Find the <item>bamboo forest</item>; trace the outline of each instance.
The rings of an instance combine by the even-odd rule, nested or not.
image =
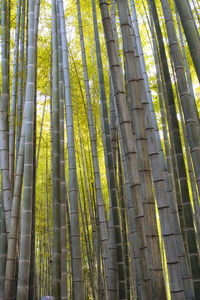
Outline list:
[[[0,300],[189,300],[200,300],[200,67],[200,0],[1,0],[0,27],[0,182]]]

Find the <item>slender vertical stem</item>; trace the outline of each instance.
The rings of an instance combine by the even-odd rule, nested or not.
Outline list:
[[[16,113],[16,109],[17,89],[17,83],[18,67],[18,63],[19,43],[20,21],[21,11],[21,0],[17,0],[16,19],[15,40],[14,48],[13,61],[13,75],[12,80],[11,101],[10,119],[9,134],[9,168],[11,184],[11,188],[13,191],[14,183],[14,167],[15,147],[15,133]]]
[[[62,46],[61,39],[60,16],[59,5],[58,7],[58,1],[56,2],[57,10],[57,17],[58,39],[58,51],[59,73],[59,119],[60,141],[60,180],[61,214],[61,299],[63,300],[68,299],[67,275],[67,251],[66,246],[67,248],[66,231],[66,201],[65,197],[66,193],[65,167],[65,157],[64,150],[65,152],[64,129],[64,98],[63,69]]]
[[[126,299],[126,280],[124,260],[123,243],[121,233],[120,219],[119,212],[119,205],[117,197],[117,186],[116,175],[114,166],[112,149],[111,145],[110,130],[108,119],[107,105],[107,101],[106,97],[104,79],[103,68],[100,45],[98,28],[97,25],[96,8],[94,0],[92,2],[93,14],[93,18],[95,38],[96,51],[97,61],[98,74],[100,95],[101,105],[101,112],[103,120],[103,126],[105,134],[104,140],[106,141],[105,146],[108,166],[107,171],[108,175],[108,182],[110,191],[111,209],[112,217],[113,221],[114,233],[115,240],[117,253],[118,273],[119,289],[119,299]]]
[[[128,109],[124,87],[122,72],[117,52],[117,49],[114,38],[109,14],[108,5],[107,1],[101,0],[99,2],[100,6],[105,38],[107,49],[112,79],[114,93],[116,101],[116,105],[122,137],[124,149],[127,165],[129,175],[129,179],[132,195],[134,195],[134,201],[133,201],[135,212],[136,220],[137,224],[138,236],[140,240],[140,249],[144,270],[144,274],[146,281],[145,283],[149,294],[151,298],[151,291],[150,280],[148,270],[149,270],[149,266],[147,254],[147,247],[145,235],[144,220],[144,214],[142,204],[142,199],[139,175],[138,168],[138,159],[136,150],[135,139],[133,134],[131,122]]]
[[[0,104],[0,153],[1,167],[2,189],[2,193],[5,221],[6,227],[6,231],[9,232],[9,228],[11,208],[11,196],[12,198],[11,190],[11,186],[9,176],[9,159],[8,128],[8,122],[9,100],[9,83],[8,60],[8,39],[7,32],[8,34],[7,13],[8,13],[7,6],[7,0],[2,0],[1,3],[1,27],[2,41],[1,45],[2,65],[1,64],[2,72],[2,92]]]
[[[33,173],[33,147],[34,105],[34,90],[35,78],[34,74],[35,70],[34,61],[35,63],[34,42],[34,0],[29,0],[29,13],[28,36],[28,58],[27,75],[26,96],[25,103],[26,101],[25,132],[25,145],[24,168],[24,179],[23,202],[22,212],[21,231],[20,250],[19,271],[17,291],[17,300],[24,300],[28,298],[29,271],[30,269],[31,241],[32,210],[32,195]]]
[[[165,1],[161,0],[166,26],[170,48],[170,50],[174,64],[178,86],[179,93],[182,107],[184,115],[184,119],[191,153],[196,177],[198,189],[200,192],[200,140],[197,123],[196,122],[192,104],[191,97],[188,90],[186,78],[184,70],[184,65],[179,45],[177,38],[170,5],[168,0]],[[200,290],[200,265],[197,251],[197,247],[195,234],[190,200],[186,197],[186,202],[184,198],[183,199],[184,201],[184,206],[183,206],[187,231],[187,236],[189,252],[194,284],[195,295],[198,295]],[[186,179],[182,178],[181,184],[187,184]],[[183,195],[185,198],[185,189]],[[187,188],[187,185],[183,186]],[[187,189],[186,191],[188,193],[189,193]]]
[[[137,69],[139,73],[143,73],[144,80],[140,79],[141,89],[142,90],[146,89],[146,98],[144,94],[142,101],[146,119],[146,125],[147,141],[151,164],[152,168],[152,172],[158,209],[160,219],[161,231],[165,248],[166,259],[170,283],[170,289],[174,298],[177,294],[174,296],[174,291],[177,287],[174,286],[174,275],[175,269],[177,273],[176,277],[179,281],[179,289],[181,286],[183,280],[184,284],[185,295],[190,297],[194,296],[192,287],[192,283],[190,279],[189,272],[186,272],[187,263],[183,256],[184,252],[183,244],[181,240],[181,236],[174,235],[174,229],[180,233],[180,228],[177,226],[179,222],[178,217],[176,213],[176,209],[173,211],[176,206],[175,200],[172,196],[171,189],[169,189],[169,184],[168,175],[166,172],[165,160],[159,135],[158,127],[152,102],[151,95],[143,54],[139,31],[137,23],[137,17],[134,2],[131,0],[131,5],[135,27],[136,33],[136,37],[132,40],[139,45],[135,47],[137,61],[137,52],[139,52],[141,67],[138,60]],[[149,106],[146,102],[145,99],[148,100]],[[169,231],[165,231],[167,227]],[[171,214],[172,210],[174,214]],[[185,272],[182,272],[183,268]],[[168,250],[171,249],[171,252]],[[140,75],[141,79],[142,75]]]
[[[70,222],[70,228],[67,228],[70,230],[71,260],[72,269],[73,277],[72,276],[73,284],[73,295],[74,299],[79,300],[83,299],[84,293],[83,281],[82,264],[82,256],[80,234],[79,213],[77,189],[77,181],[76,166],[75,151],[74,130],[72,105],[71,90],[70,75],[69,71],[68,50],[66,35],[65,20],[63,4],[63,0],[58,0],[60,19],[61,38],[62,46],[63,72],[64,78],[65,100],[66,123],[67,125],[67,137],[68,159],[69,185],[69,195],[70,207],[71,219],[68,218],[68,222]]]
[[[199,80],[200,82],[200,38],[194,19],[191,8],[188,0],[175,0],[176,5],[181,21],[191,54],[194,65]]]
[[[52,80],[53,78],[52,85],[53,96],[52,107],[52,116],[53,130],[52,135],[53,139],[52,144],[53,148],[52,157],[52,173],[53,185],[52,183],[53,191],[52,189],[53,195],[53,245],[52,252],[53,256],[52,265],[52,292],[56,300],[61,299],[61,213],[60,204],[61,206],[60,197],[60,148],[59,125],[59,87],[58,64],[58,32],[57,28],[56,7],[56,0],[52,0],[51,5],[52,3]]]
[[[22,122],[23,94],[23,77],[24,79],[23,72],[25,60],[24,57],[24,42],[25,22],[25,14],[26,2],[27,1],[23,0],[22,4],[21,21],[21,28],[20,32],[21,34],[20,38],[19,61],[19,72],[18,76],[17,93],[17,120],[16,139],[16,163],[19,149],[20,139]]]
[[[95,184],[97,204],[98,209],[99,219],[100,234],[103,250],[103,258],[105,266],[106,274],[107,279],[108,291],[113,292],[109,289],[108,270],[108,260],[109,256],[108,245],[108,235],[106,219],[105,211],[104,202],[102,191],[100,175],[99,164],[97,152],[97,145],[94,127],[93,118],[92,108],[91,103],[91,99],[88,74],[86,57],[84,39],[83,34],[81,14],[80,7],[80,1],[76,0],[78,16],[79,28],[81,47],[82,60],[84,73],[84,78],[86,94],[87,106],[88,114],[89,128],[91,144],[93,164],[95,180]]]
[[[163,300],[166,296],[165,287],[162,269],[161,255],[158,235],[157,222],[156,224],[155,198],[153,192],[150,163],[148,157],[149,153],[151,161],[158,166],[152,169],[152,173],[154,181],[156,196],[159,207],[162,211],[162,218],[167,212],[166,207],[168,206],[164,183],[158,154],[157,152],[155,138],[148,103],[145,92],[144,81],[139,78],[143,77],[139,73],[140,61],[137,62],[135,56],[135,51],[133,47],[126,3],[126,1],[117,1],[123,41],[123,49],[126,61],[127,76],[128,86],[132,109],[132,114],[133,126],[135,131],[137,152],[139,161],[140,179],[142,190],[143,203],[145,227],[148,245],[151,256],[150,266],[153,294],[154,297],[163,298]],[[164,231],[165,241],[169,243],[171,233]],[[173,264],[177,264],[176,259]],[[177,277],[180,275],[177,271]],[[172,262],[170,258],[169,262]]]

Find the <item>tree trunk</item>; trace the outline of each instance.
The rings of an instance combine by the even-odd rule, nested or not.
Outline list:
[[[8,60],[8,39],[7,32],[8,34],[7,13],[7,1],[3,0],[1,3],[1,13],[2,47],[2,66],[1,64],[2,72],[2,92],[0,104],[0,153],[1,167],[2,189],[2,193],[5,221],[6,228],[6,232],[9,232],[10,217],[11,211],[11,197],[12,199],[11,186],[9,176],[9,156],[8,150],[9,152],[8,131],[8,122],[9,100],[9,83]]]
[[[19,271],[17,291],[17,300],[23,300],[28,299],[29,272],[30,268],[31,240],[32,209],[32,195],[33,173],[33,147],[34,105],[34,90],[35,78],[34,74],[35,68],[34,64],[35,60],[34,45],[34,1],[30,0],[29,3],[29,10],[28,39],[28,64],[27,68],[28,74],[27,74],[26,97],[26,105],[25,128],[25,145],[24,168],[24,184],[23,203],[22,212],[21,231],[20,250]]]
[[[188,91],[186,77],[185,77],[183,61],[178,42],[174,25],[171,11],[170,6],[168,0],[165,1],[161,0],[164,15],[165,19],[167,32],[170,45],[170,49],[174,64],[175,68],[178,85],[179,92],[184,115],[186,128],[192,157],[197,180],[197,185],[200,192],[200,138],[198,135],[198,130],[193,111],[191,101],[191,97]],[[196,238],[195,235],[193,221],[191,208],[189,200],[184,204],[184,209],[186,225],[188,229],[187,232],[187,239],[192,242],[188,244],[190,256],[190,261],[193,275],[195,295],[199,295],[200,291],[200,265],[197,250]],[[183,197],[186,195],[184,190]]]
[[[83,35],[81,15],[80,8],[80,4],[79,0],[76,1],[77,7],[78,17],[81,48],[83,67],[84,72],[84,76],[86,95],[88,115],[89,128],[91,144],[92,153],[93,165],[95,180],[95,186],[97,203],[99,219],[100,236],[103,250],[102,250],[105,267],[106,277],[108,292],[108,298],[111,291],[112,294],[112,289],[109,288],[108,269],[109,254],[108,243],[109,238],[108,235],[106,218],[104,204],[103,196],[102,192],[100,175],[98,158],[96,140],[94,128],[91,101],[88,73],[85,52],[85,48]]]
[[[116,104],[122,136],[126,158],[132,195],[134,195],[134,205],[137,225],[138,235],[140,239],[140,245],[141,257],[143,262],[144,272],[146,278],[145,282],[148,292],[149,297],[151,297],[151,292],[150,279],[148,276],[148,266],[149,266],[147,254],[146,252],[147,248],[144,225],[144,216],[142,204],[142,197],[140,187],[140,183],[138,169],[138,161],[134,137],[133,135],[131,122],[126,101],[126,97],[124,88],[122,72],[120,64],[118,58],[117,50],[111,24],[107,1],[99,0],[104,30],[105,39],[107,47],[109,62],[112,78],[114,92],[116,100]]]
[[[140,80],[141,91],[144,91],[146,87],[148,94],[149,107],[146,101],[146,95],[144,94],[142,102],[143,104],[146,120],[146,127],[148,148],[150,156],[153,177],[157,202],[160,219],[161,231],[166,251],[166,258],[169,276],[171,292],[173,296],[174,280],[175,267],[177,273],[176,278],[179,278],[179,285],[182,286],[181,280],[185,281],[184,282],[185,295],[193,296],[193,294],[191,282],[187,268],[187,261],[183,261],[185,256],[183,244],[181,240],[178,216],[176,212],[176,205],[175,200],[172,196],[171,189],[169,186],[168,174],[166,172],[165,159],[163,153],[153,106],[150,90],[147,83],[144,87],[145,80]],[[148,80],[145,70],[145,63],[142,54],[142,48],[140,40],[139,31],[135,21],[137,21],[135,8],[132,4],[132,9],[134,17],[134,21],[136,30],[136,38],[139,45],[139,50],[142,71],[139,62],[137,65],[137,69],[140,74],[143,70],[144,78]],[[154,126],[157,128],[157,136],[154,132]],[[179,233],[179,237],[174,234],[174,230]],[[184,265],[181,266],[176,264],[180,262]],[[174,254],[174,259],[172,264],[172,258]],[[138,59],[137,52],[136,54],[136,60]],[[151,117],[153,118],[154,124],[152,122]],[[160,148],[159,154],[157,148]],[[143,78],[141,74],[139,78]],[[168,232],[166,232],[166,228],[168,228]],[[168,252],[170,248],[172,252]],[[137,51],[137,46],[135,46],[136,50]],[[187,288],[189,284],[190,288]]]
[[[191,54],[194,65],[199,81],[200,83],[200,37],[195,23],[194,20],[191,9],[189,6],[189,2],[185,0],[175,0],[176,5],[181,21]]]
[[[17,89],[18,65],[19,42],[20,23],[21,7],[21,0],[17,0],[16,19],[15,40],[13,59],[13,74],[12,81],[11,102],[10,120],[9,131],[9,168],[11,187],[11,188],[13,192],[14,184],[14,177],[15,147],[15,133],[16,113],[16,109]]]
[[[96,12],[96,8],[94,0],[92,1],[93,11],[93,18],[95,38],[96,51],[97,61],[98,74],[100,94],[101,108],[101,112],[103,120],[103,126],[105,133],[105,139],[106,143],[105,144],[107,160],[108,165],[107,172],[109,188],[110,192],[111,210],[113,222],[114,230],[114,235],[116,246],[117,253],[118,273],[118,283],[119,299],[126,299],[126,280],[124,260],[123,245],[121,233],[120,219],[119,212],[119,205],[117,197],[117,189],[116,184],[117,184],[115,171],[114,166],[112,150],[111,143],[109,122],[108,121],[107,102],[105,90],[103,70],[103,66],[102,62],[101,53],[97,23]]]
[[[53,129],[52,134],[53,139],[52,144],[53,147],[52,152],[52,187],[53,201],[52,205],[53,219],[53,242],[52,253],[53,257],[52,262],[52,293],[56,300],[61,299],[61,209],[60,186],[60,153],[59,120],[59,86],[58,63],[58,32],[57,28],[56,7],[56,1],[52,0],[52,57],[52,75],[53,83],[52,87],[53,91],[52,114],[52,124]]]
[[[157,167],[152,169],[154,177],[159,178],[159,186],[156,180],[155,187],[159,208],[163,207],[163,201],[167,201],[164,184],[164,181],[160,179],[162,175],[155,174],[155,172],[159,172],[159,158],[155,150],[156,145],[151,123],[151,119],[148,110],[148,106],[145,93],[145,87],[141,85],[141,79],[139,82],[138,71],[140,61],[137,66],[132,43],[127,41],[131,40],[131,36],[127,10],[125,1],[117,1],[123,40],[123,48],[125,56],[127,69],[127,78],[129,87],[132,106],[132,112],[133,126],[135,131],[137,148],[139,161],[140,179],[142,190],[144,212],[144,216],[148,246],[152,257],[151,264],[151,274],[154,297],[163,298],[165,297],[165,288],[162,268],[160,248],[155,214],[155,203],[152,186],[150,166],[148,155],[148,150],[147,145],[149,141],[154,141],[148,145],[153,163],[157,163]],[[145,121],[148,128],[146,133],[145,131]],[[162,192],[162,200],[161,202],[159,197]],[[166,213],[165,209],[162,209],[162,214]],[[168,239],[166,234],[165,240],[167,243]],[[144,90],[143,96],[142,94],[142,90]],[[145,113],[145,119],[144,116],[144,111]]]
[[[16,166],[17,164],[17,160],[19,148],[21,132],[22,121],[23,101],[23,96],[24,98],[23,91],[23,77],[24,79],[23,73],[25,60],[24,57],[24,43],[25,23],[25,14],[26,2],[27,1],[23,0],[22,4],[21,21],[21,28],[20,32],[21,32],[20,40],[19,59],[19,72],[18,76],[17,95],[17,120],[16,139]]]
[[[71,215],[70,226],[70,232],[72,255],[72,261],[73,283],[73,297],[78,300],[83,299],[84,289],[83,285],[82,262],[82,256],[80,236],[79,211],[78,205],[77,190],[77,177],[76,170],[75,149],[74,136],[73,113],[72,108],[71,89],[69,69],[68,54],[68,49],[66,35],[65,20],[63,4],[63,0],[58,0],[60,18],[61,36],[62,48],[63,70],[64,79],[65,97],[66,125],[67,123],[67,136],[68,158],[69,182],[69,195]]]
[[[68,299],[67,273],[67,251],[66,246],[67,248],[66,229],[66,198],[65,200],[66,192],[65,166],[65,152],[64,129],[64,97],[63,68],[62,47],[61,38],[60,17],[59,4],[57,0],[56,4],[57,10],[57,17],[58,39],[58,50],[59,72],[59,119],[60,141],[60,186],[61,208],[61,299],[64,300]]]

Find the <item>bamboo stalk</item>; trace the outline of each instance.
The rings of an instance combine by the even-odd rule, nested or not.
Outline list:
[[[66,114],[67,134],[68,159],[69,181],[69,196],[70,206],[71,220],[68,218],[68,222],[70,222],[70,227],[71,257],[71,261],[73,277],[73,297],[78,300],[83,299],[84,289],[83,284],[82,261],[82,257],[80,235],[79,212],[78,204],[76,164],[75,153],[74,131],[73,118],[72,102],[71,93],[71,88],[69,68],[68,53],[68,48],[66,36],[65,20],[63,4],[62,0],[58,1],[60,17],[61,37],[62,47],[63,69],[64,80],[65,96],[65,110]]]

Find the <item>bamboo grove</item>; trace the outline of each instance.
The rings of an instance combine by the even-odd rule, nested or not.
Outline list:
[[[200,300],[200,124],[199,117],[200,103],[200,4],[199,0],[10,0],[1,0],[0,85],[0,166],[1,170],[0,219],[0,300],[38,300],[50,294],[56,300],[79,300],[83,299],[104,300],[130,299],[149,300]]]

